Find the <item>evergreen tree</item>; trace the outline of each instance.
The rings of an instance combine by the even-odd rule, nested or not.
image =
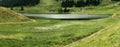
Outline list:
[[[63,0],[61,4],[61,7],[65,8],[64,11],[64,12],[68,12],[70,10],[66,9],[69,7],[73,7],[74,5],[74,0]]]
[[[91,4],[91,5],[96,6],[100,4],[100,0],[93,0]]]
[[[85,2],[86,6],[87,6],[91,5],[96,6],[100,4],[100,0],[86,0],[86,4]]]
[[[78,2],[74,5],[77,7],[84,7],[85,5],[85,4],[84,0],[81,0],[77,1]]]
[[[81,12],[83,9],[82,7],[86,6],[85,5],[85,1],[83,0],[78,0],[75,5],[75,6],[80,8]]]
[[[85,5],[88,6],[92,4],[93,0],[86,0]]]

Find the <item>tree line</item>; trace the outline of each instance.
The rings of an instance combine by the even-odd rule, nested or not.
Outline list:
[[[62,0],[61,5],[61,7],[65,8],[64,11],[65,12],[66,12],[68,7],[79,7],[79,8],[92,5],[93,6],[97,6],[101,3],[100,0],[76,0],[78,1],[72,0]]]
[[[64,9],[64,12],[68,12],[70,11],[66,8],[74,7],[77,7],[82,9],[82,7],[89,6],[97,6],[101,4],[103,2],[101,1],[106,1],[104,0],[55,0],[58,2],[59,1],[63,1],[61,3],[61,7],[65,8]],[[114,1],[118,1],[116,2],[120,1],[120,0],[110,0],[111,2]],[[109,0],[106,0],[107,1]]]
[[[109,1],[107,0],[56,0],[54,1],[61,2],[61,7],[65,8],[64,9],[64,12],[68,12],[69,10],[66,8],[76,7],[81,8],[87,6],[99,6],[97,5],[101,4],[102,1]],[[20,6],[22,11],[23,9],[24,11],[24,6],[34,6],[40,3],[40,0],[0,0],[0,6],[9,7],[13,10],[13,7],[17,7]],[[120,1],[120,0],[108,0],[111,1]]]
[[[24,6],[34,6],[38,4],[39,4],[40,0],[1,0],[0,2],[0,6],[9,7],[13,10],[13,7],[16,7],[20,6],[22,11],[23,9],[24,11]]]

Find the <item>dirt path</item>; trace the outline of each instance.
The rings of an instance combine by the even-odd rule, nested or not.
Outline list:
[[[83,41],[95,36],[98,34],[102,33],[103,31],[108,29],[112,27],[114,25],[110,25],[110,26],[104,28],[91,35],[84,38],[80,40],[74,42],[68,45],[62,47],[72,47],[70,45],[76,44],[77,43],[81,41]]]

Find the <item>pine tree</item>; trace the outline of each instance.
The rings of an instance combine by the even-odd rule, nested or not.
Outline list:
[[[61,8],[62,6],[64,8],[64,12],[68,12],[70,10],[66,9],[69,7],[73,7],[74,5],[74,0],[63,0],[61,4]]]
[[[78,2],[74,5],[77,7],[84,7],[85,5],[85,4],[84,0],[81,0],[77,1]]]
[[[85,2],[86,6],[87,6],[91,5],[93,1],[94,0],[86,0],[86,4]]]
[[[91,4],[91,5],[96,6],[100,4],[100,0],[93,0]]]

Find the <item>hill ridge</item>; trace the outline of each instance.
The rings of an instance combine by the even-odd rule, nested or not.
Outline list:
[[[0,7],[0,23],[9,22],[21,22],[32,21],[30,18],[26,17],[21,14],[11,10],[3,7]]]

